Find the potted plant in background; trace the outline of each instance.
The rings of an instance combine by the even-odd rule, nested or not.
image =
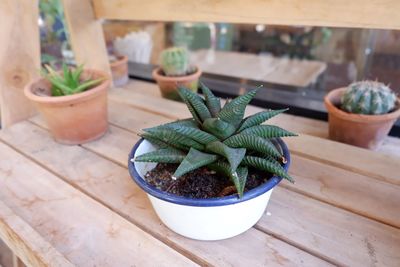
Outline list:
[[[400,101],[389,87],[376,81],[361,81],[350,84],[347,88],[342,88],[336,89],[327,94],[324,100],[329,116],[329,135],[331,139],[361,147],[372,149],[376,149],[388,134],[395,121],[400,117]]]
[[[113,81],[113,85],[117,87],[121,87],[127,84],[129,80],[128,67],[128,58],[127,56],[119,55],[113,54],[115,55],[109,55],[109,58],[111,70]]]
[[[65,144],[81,144],[98,138],[106,132],[108,126],[107,115],[107,90],[111,84],[108,76],[102,71],[86,69],[82,65],[75,69],[70,69],[63,63],[63,72],[57,72],[49,66],[45,66],[47,71],[43,71],[44,77],[32,82],[25,87],[24,93],[35,105],[45,118],[50,130],[56,141]]]
[[[155,69],[152,74],[158,85],[161,91],[162,96],[169,99],[176,100],[181,100],[177,90],[178,86],[183,86],[193,91],[193,92],[197,92],[198,88],[198,80],[202,72],[198,67],[190,66],[189,57],[189,53],[186,48],[178,47],[174,47],[164,50],[161,54],[161,66]]]
[[[246,107],[256,94],[257,89],[238,97],[221,107],[219,98],[215,97],[207,87],[201,85],[205,99],[188,89],[179,88],[178,92],[186,104],[193,117],[188,119],[176,121],[144,130],[143,137],[130,152],[129,171],[134,180],[147,194],[159,218],[172,230],[184,236],[201,240],[216,240],[228,238],[240,234],[254,225],[263,215],[273,189],[283,178],[294,181],[287,172],[290,162],[290,154],[285,144],[280,137],[297,135],[275,126],[260,124],[286,110],[273,110],[263,111],[243,119]]]

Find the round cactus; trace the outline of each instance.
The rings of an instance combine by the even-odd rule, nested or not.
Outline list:
[[[352,113],[370,115],[375,115],[384,114],[389,112],[395,107],[396,101],[396,96],[392,90],[387,86],[382,83],[375,81],[359,81],[361,82],[356,82],[349,85],[343,95],[341,101],[341,109],[348,112]]]
[[[187,49],[186,48],[178,47],[173,47],[163,51],[161,55],[161,67],[166,76],[183,76],[187,74],[189,70],[189,54]]]

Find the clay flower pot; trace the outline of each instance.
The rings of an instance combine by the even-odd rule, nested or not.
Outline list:
[[[189,75],[183,76],[176,76],[174,77],[170,76],[166,76],[163,72],[160,67],[154,69],[152,73],[153,78],[155,79],[160,89],[162,96],[169,99],[182,101],[177,91],[177,86],[180,85],[192,90],[193,92],[197,92],[198,86],[198,80],[202,73],[202,71],[196,66],[196,72]]]
[[[370,115],[354,114],[346,112],[338,108],[343,94],[346,88],[341,88],[330,91],[324,98],[325,105],[328,111],[329,119],[329,137],[334,140],[345,143],[365,148],[374,149],[378,148],[382,141],[388,134],[395,121],[400,117],[400,101],[398,98],[395,110],[389,113],[381,115]]]
[[[128,70],[128,57],[126,56],[116,56],[117,60],[111,62],[110,64],[114,86],[119,87],[123,86],[128,83],[129,79]]]
[[[65,96],[51,96],[51,84],[46,78],[41,78],[27,85],[24,90],[25,95],[33,102],[39,111],[44,117],[55,140],[60,143],[67,144],[81,144],[99,138],[106,132],[108,127],[107,108],[107,91],[110,86],[110,80],[108,79],[97,86],[81,93]],[[94,79],[103,77],[107,77],[106,73],[95,70],[83,70],[82,78],[89,76]]]

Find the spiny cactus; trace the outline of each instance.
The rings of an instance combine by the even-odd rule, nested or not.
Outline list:
[[[45,69],[48,71],[43,70],[43,76],[50,81],[52,85],[51,92],[52,96],[60,96],[76,94],[87,90],[101,83],[105,78],[81,80],[81,75],[85,66],[81,65],[75,69],[68,68],[64,62],[63,67],[63,73],[62,75],[53,69],[49,65],[45,65]]]
[[[173,47],[163,51],[161,54],[161,67],[166,76],[182,76],[186,75],[189,71],[189,53],[187,49],[186,48],[178,47]]]
[[[260,124],[273,117],[287,110],[287,109],[263,111],[243,119],[246,107],[256,94],[258,89],[253,90],[228,102],[221,108],[220,99],[213,95],[210,89],[200,83],[204,98],[185,88],[178,89],[180,95],[186,104],[193,117],[185,120],[180,120],[151,128],[145,129],[141,136],[159,148],[157,150],[138,156],[133,160],[139,162],[180,163],[173,176],[176,179],[191,171],[204,166],[230,178],[235,186],[240,197],[243,195],[249,168],[253,168],[265,171],[287,179],[293,182],[292,178],[286,172],[282,166],[286,161],[279,149],[271,142],[271,138],[291,136],[297,135],[275,126]]]
[[[349,85],[343,95],[341,101],[341,109],[351,113],[361,114],[372,115],[384,114],[390,112],[395,106],[396,100],[396,96],[392,90],[387,86],[382,83],[375,81],[359,81],[361,82],[356,82]]]

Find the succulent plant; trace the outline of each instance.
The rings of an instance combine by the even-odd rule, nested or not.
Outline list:
[[[384,114],[390,112],[395,106],[396,100],[396,96],[392,90],[387,86],[382,83],[375,81],[359,81],[361,82],[356,82],[349,85],[343,95],[341,101],[341,109],[351,113],[361,114],[372,115]]]
[[[50,81],[52,85],[51,92],[52,96],[60,96],[76,94],[82,92],[91,88],[97,85],[104,80],[104,78],[94,79],[90,79],[82,80],[81,75],[83,71],[83,64],[74,69],[68,68],[64,62],[63,67],[63,73],[61,74],[56,71],[48,65],[45,65],[45,69],[48,71],[43,71],[43,76]]]
[[[190,67],[189,62],[189,53],[186,48],[178,47],[173,47],[164,50],[161,54],[161,67],[166,76],[182,76],[186,75],[189,71]]]
[[[204,98],[189,90],[181,87],[177,89],[192,115],[192,118],[177,121],[146,129],[141,136],[156,146],[157,150],[137,156],[133,161],[140,162],[180,163],[172,178],[177,179],[183,175],[198,168],[205,166],[231,179],[240,197],[243,195],[249,168],[254,168],[274,174],[293,182],[291,177],[282,166],[286,161],[281,152],[270,140],[279,137],[295,136],[297,135],[276,126],[261,124],[269,119],[287,110],[286,109],[262,111],[243,119],[246,107],[256,94],[258,89],[253,90],[228,102],[221,108],[220,100],[204,84],[200,83]]]

